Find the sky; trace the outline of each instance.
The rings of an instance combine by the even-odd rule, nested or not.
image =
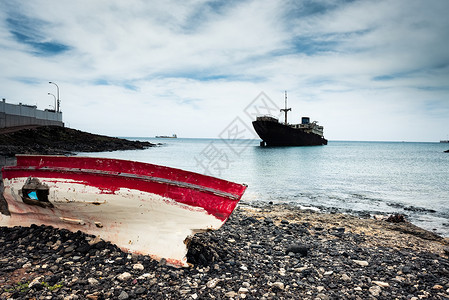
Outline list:
[[[247,112],[270,113],[277,116],[284,105],[284,91],[288,92],[289,123],[299,123],[302,116],[308,116],[324,127],[324,135],[328,140],[437,142],[449,137],[449,1],[445,0],[308,0],[286,1],[267,0],[245,1],[176,1],[66,0],[18,1],[0,0],[0,96],[8,102],[35,105],[40,109],[53,108],[57,87],[48,81],[58,84],[65,126],[94,133],[123,137],[147,137],[176,134],[180,137],[199,138],[221,138],[233,128],[236,136],[256,138],[251,122],[255,115]],[[269,103],[273,109],[264,111],[263,103]]]

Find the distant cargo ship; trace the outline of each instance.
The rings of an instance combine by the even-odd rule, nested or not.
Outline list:
[[[155,138],[177,138],[177,136],[178,135],[174,134],[171,136],[155,136]]]
[[[292,110],[291,108],[287,108],[287,92],[285,92],[285,108],[280,111],[285,113],[285,122],[281,123],[277,118],[265,115],[257,117],[255,121],[252,122],[254,129],[262,140],[261,146],[303,146],[326,145],[328,141],[324,138],[324,130],[323,126],[319,126],[316,121],[310,122],[310,117],[302,117],[302,121],[301,124],[288,124],[287,119],[287,112]]]
[[[449,143],[449,140],[440,140],[440,143]]]

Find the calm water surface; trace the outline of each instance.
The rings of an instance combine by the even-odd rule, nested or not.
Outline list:
[[[257,140],[181,139],[170,139],[138,138],[162,145],[144,150],[95,153],[86,154],[90,156],[126,159],[164,165],[206,174],[249,185],[242,201],[284,202],[327,210],[335,210],[355,214],[383,214],[400,213],[406,215],[410,221],[417,225],[449,237],[449,154],[442,151],[449,149],[449,145],[440,143],[363,142],[352,142],[332,141],[326,146],[261,148]]]

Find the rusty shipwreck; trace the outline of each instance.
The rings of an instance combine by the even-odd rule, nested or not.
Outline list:
[[[229,217],[246,189],[246,185],[238,184],[209,176],[167,167],[133,161],[73,156],[46,156],[18,155],[16,166],[9,166],[2,169],[4,188],[3,195],[7,202],[9,215],[0,214],[0,226],[29,226],[33,224],[43,224],[75,231],[79,230],[99,237],[115,244],[125,251],[142,254],[147,254],[158,260],[164,258],[169,264],[177,266],[188,266],[186,256],[188,244],[192,236],[196,233],[220,228]]]
[[[285,114],[285,122],[281,123],[278,118],[269,115],[257,116],[255,121],[252,122],[254,129],[262,140],[260,143],[261,146],[306,146],[327,145],[328,141],[324,137],[323,126],[318,125],[317,121],[310,122],[310,117],[302,117],[300,124],[289,124],[287,121],[287,115],[288,111],[291,111],[291,108],[287,108],[287,92],[285,92],[285,108],[279,110]]]

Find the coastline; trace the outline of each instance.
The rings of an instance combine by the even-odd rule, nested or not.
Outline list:
[[[13,157],[17,154],[65,155],[70,155],[79,152],[96,152],[125,150],[135,150],[144,149],[156,145],[149,142],[133,141],[125,139],[89,133],[70,128],[57,126],[22,126],[20,127],[4,128],[0,130],[0,156],[7,157]]]
[[[338,213],[305,210],[289,204],[249,204],[241,202],[221,229],[195,235],[189,247],[188,258],[192,268],[177,269],[143,256],[125,253],[110,243],[102,241],[79,231],[75,233],[44,226],[0,228],[0,299],[231,299],[407,299],[449,299],[449,240],[407,222],[393,223]],[[79,143],[66,136],[59,140],[43,128],[38,129],[42,134],[36,139],[36,128],[27,128],[20,139],[15,132],[9,141],[2,139],[6,150],[5,163],[13,163],[14,158],[7,153],[66,154],[76,152],[96,151],[90,139],[93,135],[103,151],[113,151],[120,147],[139,149],[152,146],[133,142],[129,144],[121,139],[107,138],[113,144],[102,142],[105,137],[63,129],[80,137]],[[41,140],[37,147],[29,145]]]
[[[242,206],[242,213],[246,215],[261,218],[271,217],[279,223],[282,219],[287,220],[291,223],[307,223],[314,227],[319,227],[323,230],[331,231],[337,228],[345,228],[345,232],[348,231],[354,234],[363,235],[370,238],[366,242],[367,245],[403,248],[408,248],[415,251],[428,251],[443,256],[447,256],[445,249],[449,250],[449,238],[441,236],[432,232],[415,225],[406,220],[402,222],[388,222],[385,217],[379,219],[368,217],[362,217],[354,215],[337,212],[321,212],[309,209],[303,209],[297,206],[282,203],[273,205],[246,205]]]
[[[287,205],[248,205],[242,202],[221,229],[195,235],[189,248],[188,259],[193,267],[177,269],[152,260],[147,256],[139,256],[121,252],[116,246],[95,239],[80,232],[75,233],[42,226],[34,226],[30,228],[1,228],[0,243],[0,299],[54,297],[62,299],[216,299],[388,299],[420,299],[424,298],[445,299],[449,297],[449,241],[408,223],[389,223],[381,220],[365,219],[347,215],[314,212]]]

